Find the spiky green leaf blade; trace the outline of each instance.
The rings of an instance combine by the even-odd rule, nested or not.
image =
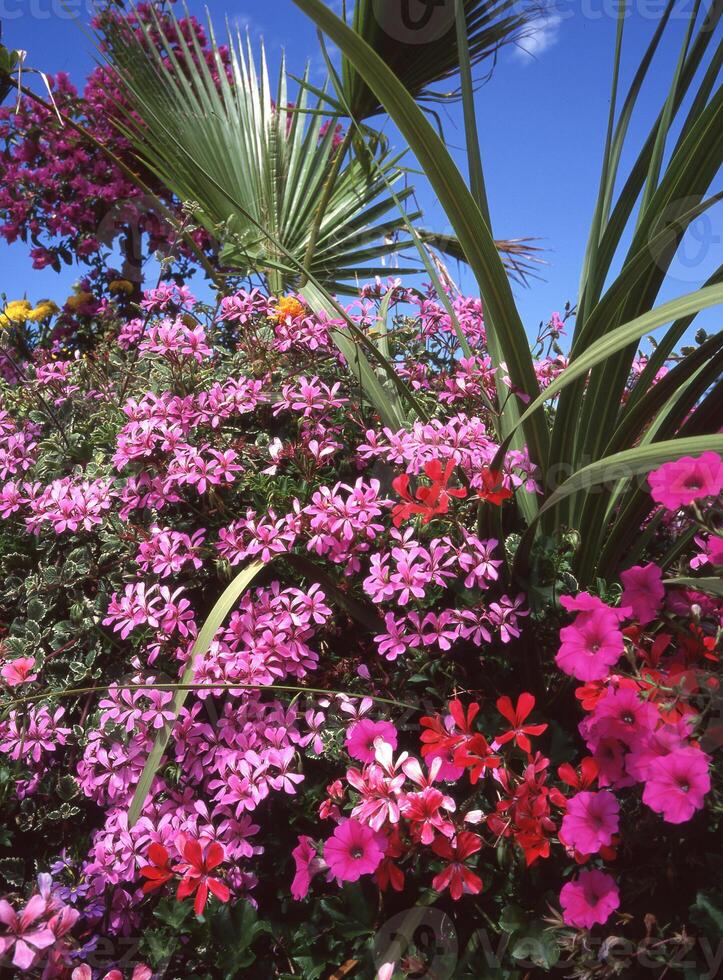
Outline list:
[[[187,685],[192,683],[198,661],[208,650],[215,635],[230,613],[239,598],[265,566],[260,560],[252,563],[240,572],[226,588],[213,607],[202,627],[195,642],[189,659],[181,678],[181,683]],[[129,826],[133,826],[139,817],[155,776],[161,763],[175,721],[165,723],[158,732],[135,789],[128,815]],[[188,697],[188,690],[180,689],[175,695],[171,706],[175,720]]]

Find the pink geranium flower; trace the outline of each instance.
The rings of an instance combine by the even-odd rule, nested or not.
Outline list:
[[[662,570],[655,563],[650,563],[644,566],[633,566],[627,570],[622,572],[620,577],[624,587],[622,598],[623,605],[628,605],[633,609],[633,614],[641,626],[649,623],[654,619],[662,604],[665,594],[665,589],[662,583]]]
[[[614,795],[608,791],[602,790],[597,792],[584,791],[577,794],[568,801],[566,814],[563,819],[561,829],[561,836],[566,844],[573,847],[582,854],[595,854],[604,846],[610,845],[614,834],[619,830],[619,805]]]
[[[369,719],[363,719],[350,726],[346,735],[346,747],[350,756],[364,763],[372,763],[375,758],[375,748],[374,743],[377,738],[381,738],[390,745],[394,751],[397,746],[397,732],[395,727],[392,723],[385,721],[373,721]]]
[[[0,674],[7,684],[11,687],[19,686],[24,683],[29,683],[37,678],[37,673],[31,673],[36,661],[33,657],[20,657],[5,664],[0,670]]]
[[[703,804],[705,795],[709,792],[711,784],[708,768],[709,758],[705,753],[695,747],[687,747],[675,751],[666,756],[652,760],[648,769],[646,785],[643,794],[643,800],[653,811],[662,814],[664,821],[677,824],[688,821]]]
[[[324,867],[324,862],[318,855],[312,838],[305,836],[299,836],[297,847],[291,851],[296,865],[296,873],[291,886],[292,897],[298,901],[306,897],[313,876]]]
[[[361,875],[373,873],[381,862],[385,851],[385,838],[369,827],[352,818],[341,821],[330,838],[325,842],[324,857],[329,867],[331,874],[338,882],[358,880]]]
[[[46,913],[46,901],[39,893],[31,898],[22,912],[17,913],[6,900],[0,900],[0,920],[6,927],[7,931],[0,939],[0,958],[7,956],[14,947],[12,963],[23,971],[29,969],[39,952],[53,944],[56,938],[52,930],[45,924],[39,924],[38,920]]]
[[[718,495],[723,489],[723,462],[717,452],[705,452],[699,457],[686,457],[666,463],[648,475],[652,498],[672,512],[699,499]]]
[[[613,911],[619,907],[620,902],[618,890],[614,880],[610,875],[598,870],[583,870],[577,879],[564,885],[559,895],[565,924],[580,928],[590,928],[594,925],[605,923]]]

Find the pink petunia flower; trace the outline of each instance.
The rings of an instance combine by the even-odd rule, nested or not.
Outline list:
[[[622,599],[623,605],[628,605],[633,609],[633,614],[641,626],[648,624],[654,619],[661,606],[665,596],[665,589],[662,583],[662,570],[655,563],[650,563],[644,566],[633,566],[620,574],[624,588]]]
[[[701,498],[716,496],[723,490],[723,462],[717,452],[705,452],[699,457],[686,457],[666,463],[648,475],[652,498],[670,511],[675,511]]]
[[[675,751],[666,756],[652,760],[648,769],[646,785],[643,794],[643,802],[655,812],[661,814],[666,822],[678,824],[690,820],[694,813],[703,806],[704,798],[710,789],[711,783],[708,769],[709,757],[699,749],[692,747],[686,747]]]
[[[619,805],[614,795],[608,791],[602,790],[597,792],[584,791],[577,794],[568,800],[566,813],[562,821],[561,836],[565,843],[573,847],[582,854],[596,854],[604,846],[610,845],[614,834],[619,830]]]
[[[384,856],[386,840],[383,836],[355,819],[349,818],[340,822],[331,837],[326,842],[324,848],[324,857],[329,867],[331,875],[340,883],[344,881],[356,881],[364,874],[372,874],[381,862]]]
[[[602,680],[608,675],[612,666],[617,662],[624,651],[623,635],[617,627],[616,611],[604,609],[580,612],[575,622],[560,631],[561,646],[555,658],[558,667],[565,673],[582,681]]]
[[[590,928],[596,924],[603,924],[620,905],[619,893],[614,880],[610,875],[598,870],[583,870],[575,881],[569,882],[563,886],[560,895],[560,901],[563,911],[564,924],[580,928]]]
[[[381,738],[395,750],[397,746],[397,732],[395,727],[392,723],[385,721],[373,721],[369,719],[363,719],[351,725],[346,734],[346,747],[350,756],[364,763],[372,763],[375,758],[375,750],[374,743],[376,738]]]

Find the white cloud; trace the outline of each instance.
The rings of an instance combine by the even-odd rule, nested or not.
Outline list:
[[[514,54],[517,60],[526,62],[533,58],[537,58],[556,44],[560,34],[560,26],[563,21],[562,15],[552,13],[541,17],[530,25],[526,36],[520,39],[516,44]]]

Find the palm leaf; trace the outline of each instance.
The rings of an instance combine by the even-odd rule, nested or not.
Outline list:
[[[332,126],[322,135],[323,115],[320,104],[309,106],[307,90],[302,86],[296,106],[290,108],[285,68],[282,64],[276,86],[272,88],[262,46],[259,68],[238,33],[229,36],[227,62],[212,36],[212,62],[209,66],[195,36],[187,40],[171,14],[170,29],[155,20],[155,32],[161,39],[158,45],[152,43],[148,27],[140,37],[121,22],[108,28],[106,51],[132,112],[120,124],[142,161],[180,199],[193,205],[195,218],[219,243],[221,260],[242,274],[265,273],[274,292],[294,288],[300,283],[299,268],[306,258],[309,273],[335,290],[353,294],[358,266],[364,266],[369,276],[388,274],[378,257],[400,250],[409,242],[387,187],[399,184],[404,172],[380,139],[374,146],[378,168],[373,171],[353,156],[343,167],[336,167]],[[315,226],[316,207],[332,173],[327,205]],[[413,191],[400,186],[398,197],[404,201]]]
[[[460,70],[455,31],[455,3],[432,4],[412,3],[408,0],[356,0],[351,23],[352,28],[379,56],[415,98],[435,97],[429,87],[450,79]],[[486,61],[493,64],[500,47],[523,38],[538,11],[531,5],[525,8],[514,0],[465,0],[464,4],[470,60],[474,67]],[[353,62],[342,55],[342,77],[345,96],[355,119],[363,120],[384,110],[381,101],[356,68]]]

